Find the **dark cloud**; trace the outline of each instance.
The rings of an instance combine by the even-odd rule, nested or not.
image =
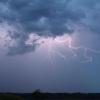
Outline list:
[[[1,23],[6,22],[9,24],[7,25],[13,25],[16,29],[18,31],[14,32],[9,31],[10,36],[14,39],[19,39],[19,42],[17,43],[17,47],[11,47],[11,52],[14,51],[13,53],[17,53],[22,54],[29,51],[34,50],[35,46],[33,46],[32,47],[25,44],[25,42],[28,37],[30,33],[34,33],[39,35],[40,36],[55,36],[62,35],[65,33],[69,34],[73,33],[75,29],[71,26],[73,25],[77,25],[77,23],[80,23],[87,26],[92,30],[95,32],[100,32],[99,24],[100,22],[100,13],[99,15],[100,7],[100,0],[0,0],[0,21]],[[33,44],[35,45],[35,43]]]
[[[37,45],[35,44],[32,46],[27,45],[24,43],[21,44],[21,42],[19,45],[15,47],[11,47],[9,48],[10,50],[8,53],[8,55],[13,55],[20,54],[18,55],[23,54],[29,52],[30,52],[34,51]]]
[[[70,5],[72,8],[72,9],[76,10],[81,9],[84,13],[86,16],[81,22],[81,23],[87,27],[87,28],[91,30],[92,33],[96,33],[96,34],[100,33],[100,0],[72,0],[72,3],[71,1]]]
[[[64,33],[70,33],[74,30],[72,29],[71,29],[67,26],[69,21],[75,22],[81,19],[82,16],[84,15],[79,12],[74,12],[70,9],[67,8],[67,7],[69,0],[60,0],[62,1],[54,0],[22,0],[4,0],[6,1],[2,1],[2,5],[5,7],[3,8],[2,8],[3,12],[0,14],[1,16],[1,20],[3,20],[9,22],[10,24],[14,24],[16,27],[16,24],[20,24],[23,29],[25,33],[35,32],[39,34],[40,35],[45,35],[42,33],[47,32],[52,33],[50,34],[57,36],[55,35],[60,35]],[[3,9],[5,9],[6,10],[4,13],[4,10]],[[48,36],[48,33],[47,34]]]

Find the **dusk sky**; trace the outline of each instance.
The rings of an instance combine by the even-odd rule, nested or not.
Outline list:
[[[0,0],[0,92],[32,92],[37,89],[46,92],[100,92],[100,0]]]

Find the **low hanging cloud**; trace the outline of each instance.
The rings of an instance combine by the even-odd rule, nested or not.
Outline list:
[[[98,20],[96,22],[90,17],[96,14],[99,20],[99,3],[97,3],[99,0],[57,0],[0,0],[0,24],[7,23],[8,26],[12,26],[16,29],[14,31],[10,30],[8,30],[9,36],[14,40],[15,40],[17,45],[12,45],[14,46],[9,47],[9,51],[8,54],[11,55],[19,54],[23,54],[27,52],[33,51],[37,47],[37,43],[35,42],[39,39],[35,39],[37,40],[33,41],[33,45],[29,45],[25,43],[29,37],[30,34],[37,34],[35,35],[45,37],[50,36],[54,37],[62,35],[66,33],[66,34],[70,34],[74,33],[75,30],[74,25],[76,25],[79,23],[86,25],[92,30],[97,31],[99,32],[100,30]],[[96,25],[97,27],[93,27],[92,23]],[[90,9],[94,8],[93,9],[93,10]]]

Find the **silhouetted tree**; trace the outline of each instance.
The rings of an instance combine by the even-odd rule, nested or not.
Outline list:
[[[33,97],[36,98],[40,98],[38,99],[42,98],[41,90],[39,89],[35,90],[32,94]]]

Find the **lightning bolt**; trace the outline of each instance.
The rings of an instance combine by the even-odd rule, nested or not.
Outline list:
[[[60,43],[64,45],[69,48],[75,58],[77,56],[79,55],[75,52],[81,49],[83,50],[83,54],[82,54],[85,60],[86,61],[80,61],[83,62],[92,62],[93,61],[93,57],[88,55],[88,51],[89,52],[97,54],[100,54],[100,51],[95,50],[87,47],[81,46],[73,46],[72,44],[72,40],[74,40],[70,37],[69,37],[65,40],[61,40],[63,41],[56,39],[54,40],[58,43]],[[57,52],[57,54],[58,54],[63,58],[65,59],[67,57],[65,55]]]
[[[86,63],[84,62],[91,63],[92,62],[94,58],[93,59],[92,55],[88,55],[91,53],[96,54],[100,54],[100,51],[94,50],[94,49],[83,46],[77,46],[73,44],[74,42],[74,41],[73,37],[69,36],[68,36],[64,35],[66,36],[52,38],[48,36],[48,38],[43,37],[39,39],[38,38],[37,44],[40,44],[44,46],[45,49],[46,47],[48,54],[47,55],[49,56],[52,61],[52,55],[57,55],[64,59],[65,61],[67,57],[67,52],[66,54],[61,52],[61,50],[60,52],[58,48],[57,50],[57,46],[63,47],[62,46],[67,50],[69,50],[70,53],[71,51],[72,57],[77,57],[81,59],[83,59],[85,59],[79,62]],[[81,51],[82,50],[81,55],[78,54],[80,53],[77,53]],[[81,56],[81,58],[79,57]]]

